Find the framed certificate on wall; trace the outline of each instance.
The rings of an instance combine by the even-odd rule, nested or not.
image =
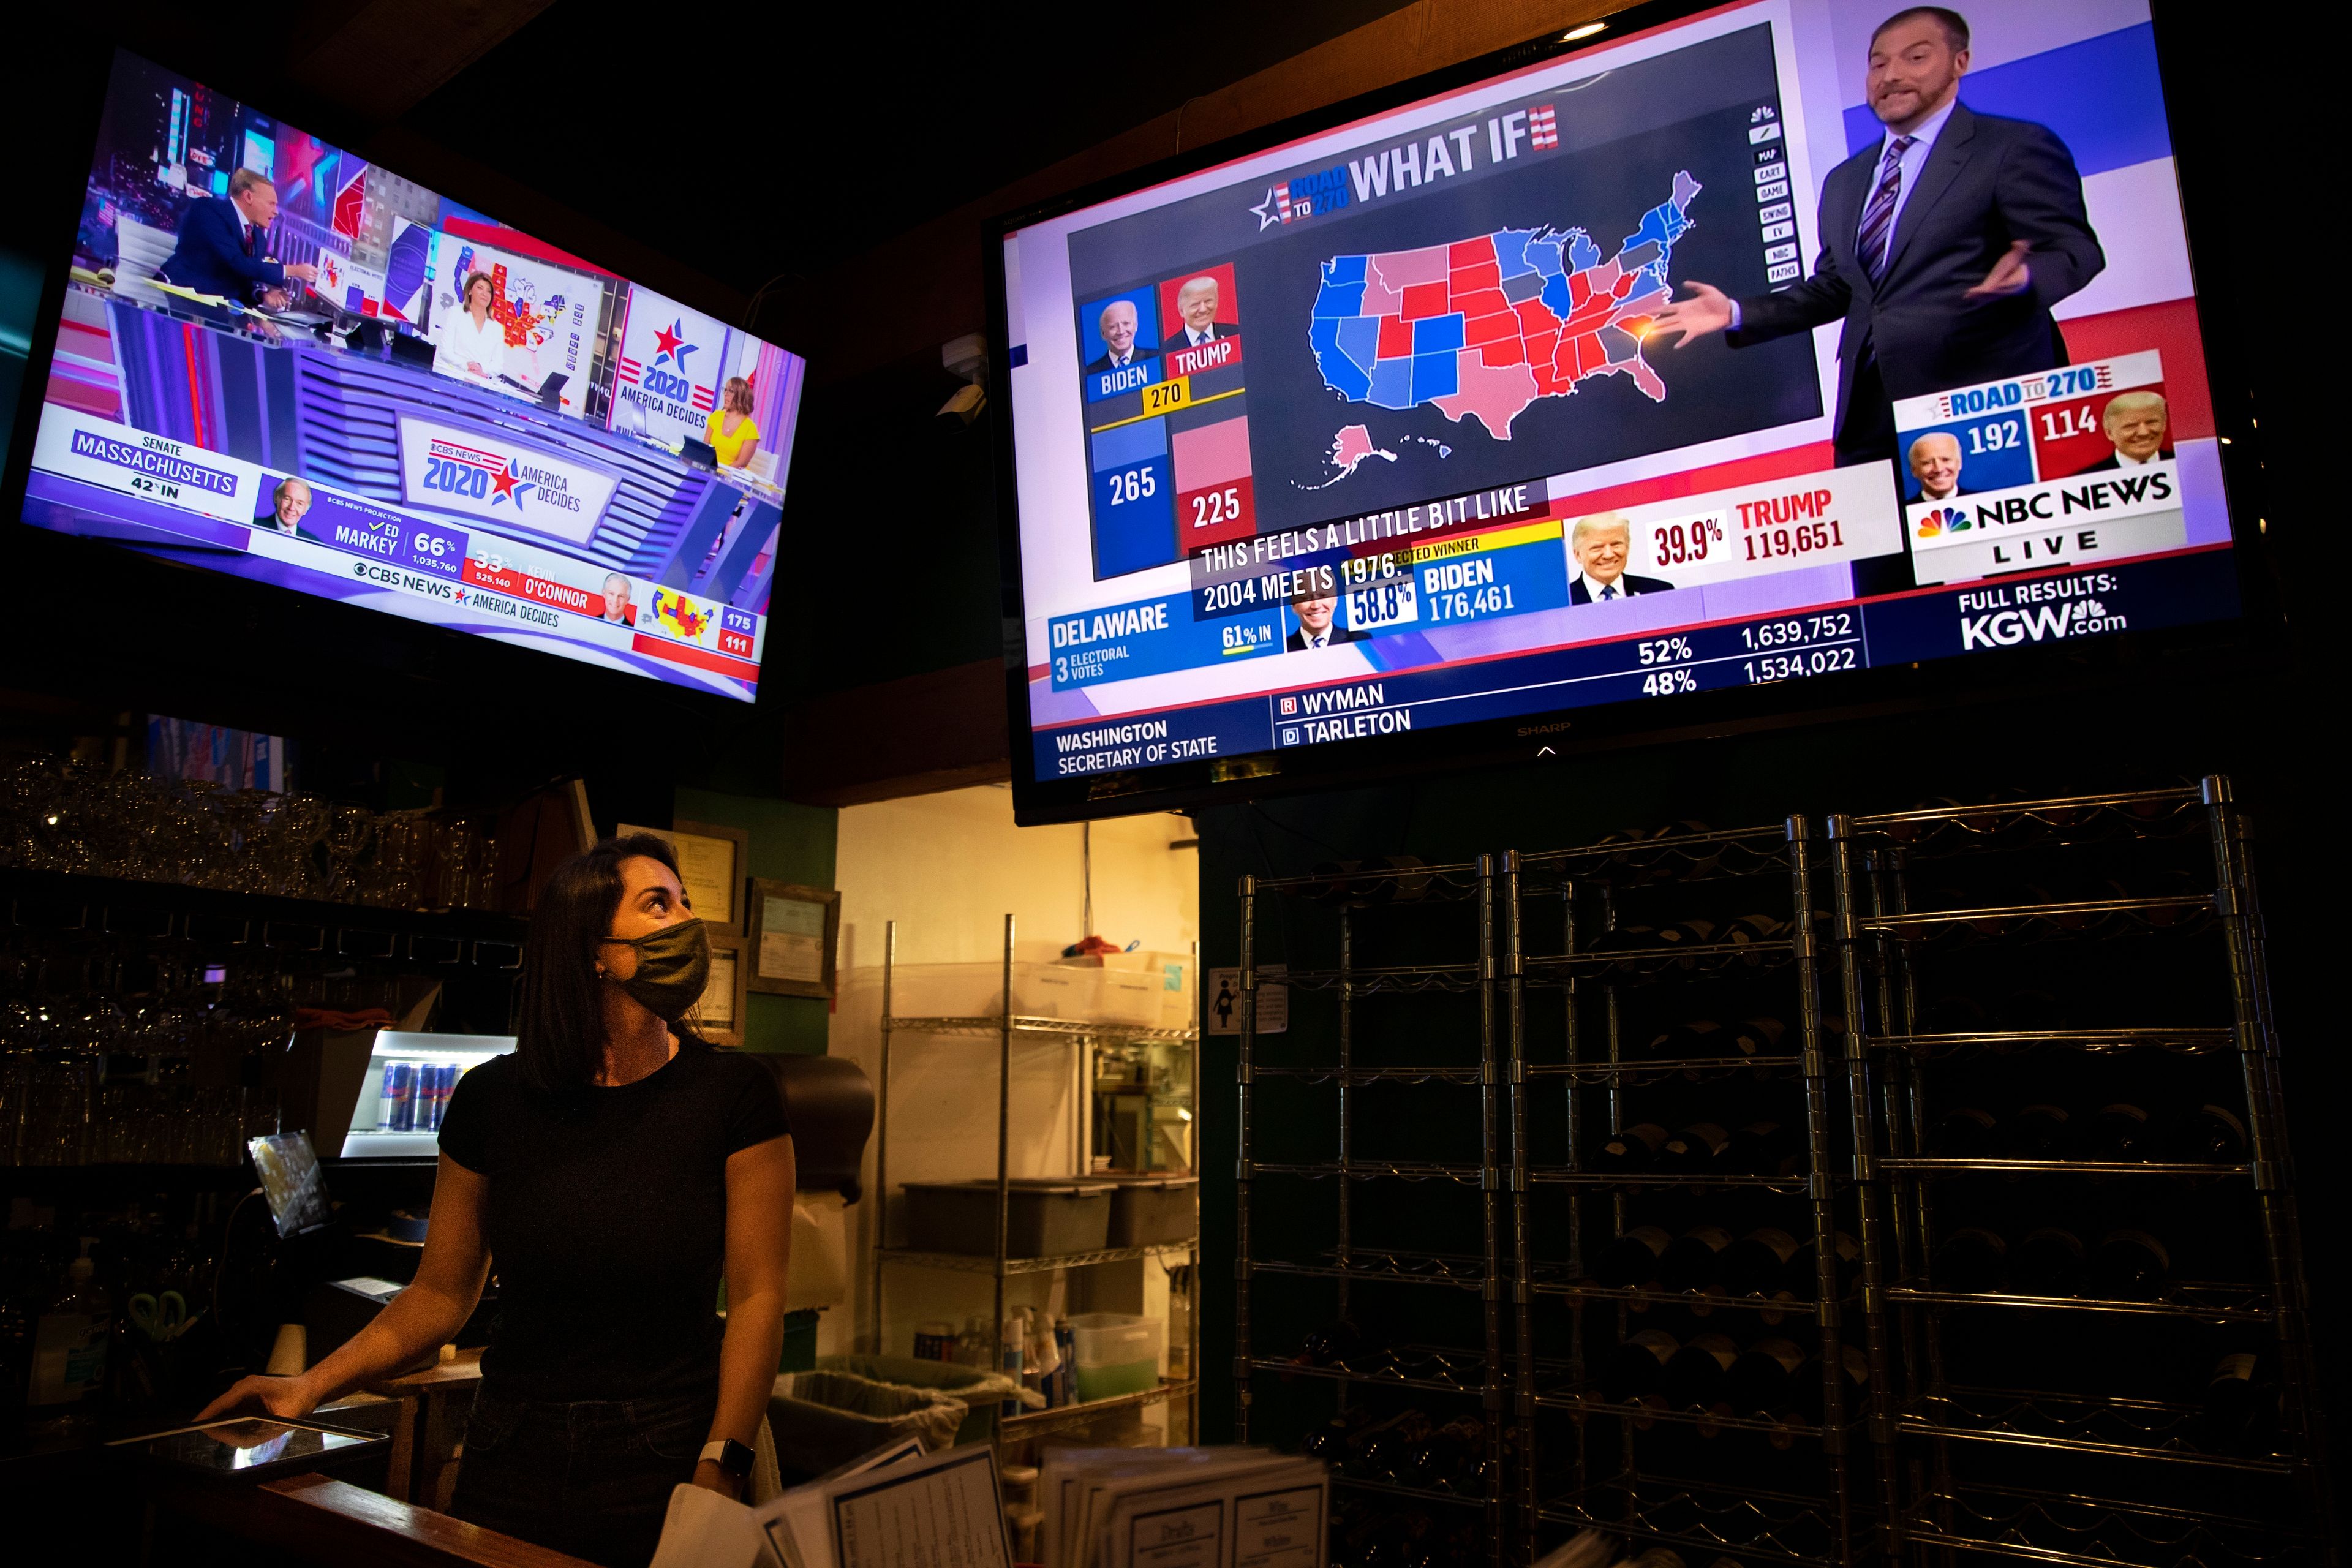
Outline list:
[[[835,979],[835,957],[839,917],[839,891],[753,878],[749,902],[749,989],[761,993],[822,998],[834,996]]]
[[[745,937],[712,927],[708,931],[711,959],[709,974],[695,1016],[702,1037],[713,1046],[741,1047],[745,1035],[746,989],[749,967],[745,960],[750,944]]]
[[[691,910],[717,932],[744,933],[743,886],[748,871],[748,831],[719,825],[678,821],[671,830],[620,824],[619,835],[647,834],[667,840],[677,858],[681,884]]]

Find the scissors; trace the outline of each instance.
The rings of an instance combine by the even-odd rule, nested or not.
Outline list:
[[[175,1339],[184,1332],[192,1321],[184,1299],[178,1291],[167,1289],[159,1294],[140,1293],[130,1298],[126,1310],[133,1324],[152,1340],[166,1342]]]

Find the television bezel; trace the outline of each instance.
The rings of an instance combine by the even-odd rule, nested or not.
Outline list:
[[[1003,616],[1007,739],[1016,820],[1025,826],[1193,808],[1470,768],[1540,763],[1616,750],[2000,700],[2024,693],[2084,694],[2143,679],[2168,658],[2254,668],[2284,649],[2276,561],[2259,521],[2255,490],[2261,461],[2250,396],[2252,380],[2240,344],[2221,331],[2213,300],[2192,292],[2219,436],[2242,611],[2236,618],[2106,636],[2076,643],[1988,650],[1933,661],[1440,726],[1433,729],[1066,780],[1036,779],[1029,703],[1025,603],[1009,353],[992,353],[989,368]],[[1596,35],[1548,33],[1233,136],[997,216],[983,227],[984,288],[992,343],[1011,346],[1003,241],[1021,228],[1535,65],[1585,54],[1730,7],[1724,0],[1651,0],[1606,14]],[[2181,64],[2168,52],[2168,18],[2178,0],[2149,0],[2173,160],[2179,178],[2192,282],[2200,276],[2198,257],[2225,255],[2229,237],[2217,196],[2226,179],[2213,137],[2196,133],[2221,108],[2184,89]]]
[[[500,715],[498,691],[534,690],[551,697],[550,712],[575,717],[632,707],[654,710],[662,722],[733,731],[758,711],[772,721],[775,638],[761,658],[758,687],[749,700],[319,595],[100,539],[40,528],[23,518],[31,461],[60,330],[77,228],[118,56],[127,56],[258,107],[241,83],[183,68],[160,56],[101,36],[60,49],[44,67],[64,117],[52,117],[58,138],[79,152],[51,166],[54,192],[32,183],[23,194],[28,211],[54,215],[34,233],[59,237],[32,255],[42,269],[42,288],[0,482],[0,526],[18,561],[37,553],[46,564],[96,561],[138,589],[162,596],[177,585],[205,607],[204,632],[212,676],[270,658],[299,657],[303,645],[332,647],[369,671],[397,678],[412,674],[421,656],[451,668],[428,681],[444,707],[404,724],[389,713],[340,718],[307,693],[263,686],[226,690],[218,680],[164,679],[156,700],[173,702],[182,715],[289,735],[327,736],[426,752],[461,725],[495,723]],[[110,658],[110,649],[92,637],[89,669],[72,684],[119,692],[151,684],[140,657]],[[671,279],[656,291],[723,321],[732,313]],[[364,138],[337,132],[329,116],[305,117],[297,125],[347,150]],[[526,232],[583,256],[593,255],[595,244],[573,245],[553,226]],[[445,181],[429,187],[474,211],[495,212],[497,201],[476,204]],[[810,363],[803,349],[764,336],[761,340]],[[225,627],[273,622],[273,629],[241,635]],[[615,270],[614,276],[634,289],[639,280]]]

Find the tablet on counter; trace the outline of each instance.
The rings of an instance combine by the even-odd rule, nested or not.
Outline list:
[[[390,1435],[337,1428],[308,1421],[286,1421],[267,1417],[240,1416],[116,1441],[110,1447],[139,1453],[150,1460],[184,1468],[226,1479],[262,1479],[342,1464],[371,1457],[375,1448],[390,1447]]]

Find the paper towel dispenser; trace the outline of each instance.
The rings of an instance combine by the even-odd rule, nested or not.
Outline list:
[[[862,1194],[861,1172],[864,1151],[875,1121],[875,1092],[866,1073],[855,1061],[837,1057],[761,1053],[751,1056],[775,1077],[793,1137],[798,1188],[802,1193],[835,1192],[845,1204],[856,1202]]]

